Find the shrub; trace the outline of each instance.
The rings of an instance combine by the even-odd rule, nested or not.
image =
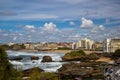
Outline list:
[[[78,57],[82,56],[85,56],[85,52],[83,50],[79,50],[77,51],[73,51],[69,53],[71,57],[73,57],[80,56]]]
[[[65,47],[59,47],[58,50],[71,50],[71,48]]]
[[[99,58],[97,54],[93,53],[92,53],[88,55],[89,60],[95,60]]]
[[[19,80],[16,78],[19,78],[20,80],[20,78],[17,71],[13,68],[13,66],[9,61],[7,58],[7,53],[6,53],[4,48],[2,47],[0,47],[0,80],[13,80],[11,79]]]
[[[29,76],[30,78],[27,80],[59,80],[58,76],[55,75],[55,73],[45,72],[40,72],[38,67],[35,67],[32,72],[31,72]]]
[[[117,58],[120,57],[120,49],[117,49],[112,55],[113,58]]]
[[[61,58],[66,61],[71,61],[82,60],[86,60],[86,55],[83,50],[76,50],[78,51],[73,51],[69,53],[67,53]]]

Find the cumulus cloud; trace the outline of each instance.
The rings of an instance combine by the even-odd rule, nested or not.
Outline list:
[[[80,28],[90,28],[94,27],[93,21],[89,19],[85,19],[84,16],[82,19],[81,17],[82,25],[81,23]]]
[[[25,28],[28,29],[33,29],[36,28],[32,25],[26,25]]]
[[[104,30],[106,28],[102,25],[98,25],[100,26],[96,26],[90,31],[93,33],[98,33]]]
[[[36,28],[36,26],[32,25],[25,25],[23,31],[3,31],[2,29],[2,33],[0,30],[0,42],[10,41],[17,42],[57,42],[68,41],[72,42],[73,41],[77,41],[81,39],[82,38],[86,37],[97,40],[98,39],[104,40],[102,39],[105,38],[109,38],[120,37],[120,27],[115,28],[111,29],[108,29],[108,27],[105,28],[104,25],[99,25],[93,24],[95,23],[91,20],[87,20],[89,19],[82,18],[83,21],[87,23],[92,22],[89,24],[91,24],[94,26],[89,28],[83,29],[78,29],[78,27],[61,28],[59,29],[55,23],[51,22],[47,22],[43,24],[40,28]]]
[[[43,27],[42,26],[41,31],[44,31],[50,33],[59,32],[58,28],[55,26],[57,25],[52,22],[49,23],[45,23]]]
[[[83,23],[80,25],[80,28],[83,28],[83,29],[89,29],[88,32],[90,31],[90,34],[92,32],[92,33],[98,33],[104,30],[105,28],[103,25],[95,25],[93,21],[89,19],[82,18],[81,21]],[[90,30],[91,30],[91,31]]]
[[[102,25],[100,25],[99,28],[99,30],[102,30],[100,31],[104,30],[104,26]]]
[[[35,27],[32,25],[25,25],[25,30],[32,32],[35,32]]]
[[[71,21],[70,23],[69,21],[69,25],[74,26],[75,24],[75,23]]]

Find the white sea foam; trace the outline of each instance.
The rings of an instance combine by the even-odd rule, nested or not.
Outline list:
[[[21,67],[23,70],[35,67],[38,67],[42,69],[46,72],[56,72],[58,68],[59,69],[62,65],[64,63],[58,61],[61,61],[61,57],[65,54],[54,53],[46,52],[30,53],[26,52],[10,51],[7,51],[8,55],[8,57],[18,57],[18,56],[23,58],[23,60],[21,61],[10,61],[12,64],[16,66],[17,65],[21,66]],[[53,61],[55,62],[49,62],[41,63],[42,57],[44,56],[51,56]],[[39,60],[30,60],[30,58],[26,58],[31,56],[38,56],[39,58]]]
[[[11,61],[9,60],[10,63],[16,66],[22,66],[25,65],[21,62],[17,61]]]

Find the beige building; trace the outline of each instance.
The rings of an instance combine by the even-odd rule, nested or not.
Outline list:
[[[106,39],[105,41],[104,39],[103,48],[104,48],[103,51],[104,52],[108,53],[115,52],[115,50],[120,49],[120,39]]]
[[[95,42],[92,47],[94,51],[103,51],[103,42]]]
[[[10,42],[6,45],[11,46],[15,44],[16,43]]]
[[[94,43],[94,41],[87,38],[83,38],[85,39],[81,39],[80,41],[76,42],[74,42],[72,46],[73,46],[72,50],[73,48],[76,49],[88,49],[88,50],[92,49],[92,47]]]

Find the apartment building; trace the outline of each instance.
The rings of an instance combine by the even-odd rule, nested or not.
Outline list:
[[[92,47],[94,43],[94,41],[90,39],[86,38],[82,39],[80,41],[76,42],[73,43],[72,48],[73,49],[88,49],[88,50],[92,49]]]
[[[114,50],[120,49],[120,39],[116,38],[118,39],[107,39],[103,41],[103,52],[108,53],[112,53],[116,51]]]

